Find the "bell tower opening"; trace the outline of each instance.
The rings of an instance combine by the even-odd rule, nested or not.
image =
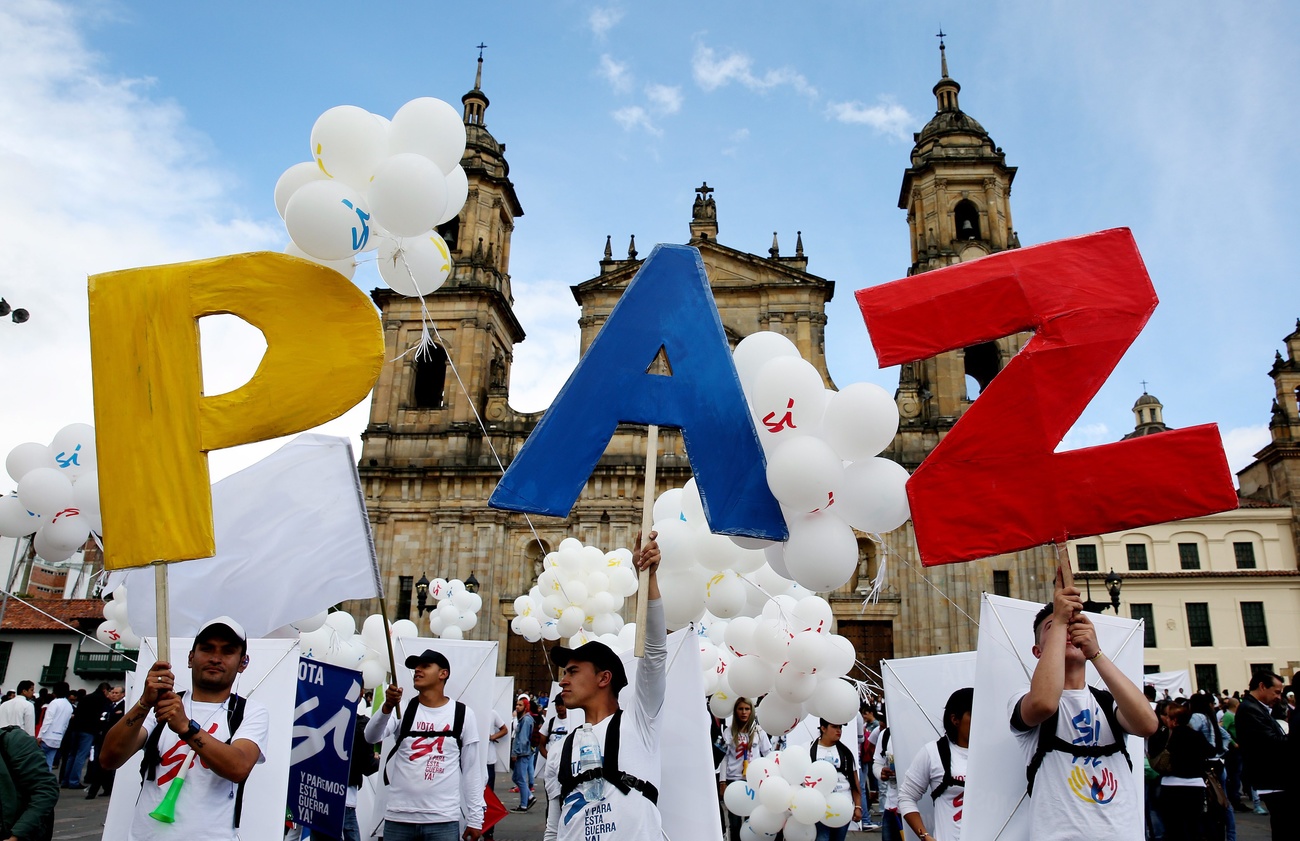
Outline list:
[[[980,228],[979,212],[977,206],[970,199],[963,199],[957,203],[954,209],[954,221],[958,240],[975,240],[982,239]]]
[[[1001,369],[1000,353],[996,342],[985,342],[965,349],[964,354],[965,375],[978,384],[978,393],[982,393]],[[968,395],[968,399],[974,400],[974,395]]]
[[[441,346],[432,345],[428,354],[418,358],[415,363],[415,373],[413,389],[413,403],[416,408],[439,409],[444,407],[447,362],[448,358],[446,352]]]

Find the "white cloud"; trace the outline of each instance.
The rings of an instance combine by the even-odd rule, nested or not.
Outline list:
[[[657,112],[664,114],[671,114],[676,113],[681,109],[683,98],[680,88],[678,87],[652,83],[646,86],[645,92],[648,99]]]
[[[1221,430],[1221,436],[1230,469],[1234,475],[1254,461],[1254,454],[1270,442],[1271,438],[1267,425],[1258,425]]]
[[[728,144],[721,149],[721,154],[730,157],[736,157],[739,151],[739,147],[747,141],[750,135],[749,129],[743,127],[731,133],[728,139]]]
[[[644,107],[638,105],[623,107],[612,112],[613,117],[625,131],[631,131],[640,128],[655,136],[661,136],[662,132],[652,121],[649,114]]]
[[[768,70],[759,75],[754,72],[752,59],[746,54],[732,51],[720,59],[713,49],[699,44],[692,59],[692,68],[695,81],[704,91],[712,91],[736,82],[753,91],[764,92],[780,86],[787,85],[808,98],[816,98],[817,90],[810,85],[804,76],[791,68],[785,67]]]
[[[626,64],[618,61],[608,54],[601,54],[599,73],[617,93],[625,93],[631,90],[633,81]]]
[[[598,38],[604,38],[608,31],[620,22],[624,15],[623,10],[612,7],[596,7],[591,10],[588,17],[588,24],[594,35]]]
[[[0,138],[0,180],[9,198],[0,209],[0,227],[11,244],[1,294],[12,304],[30,309],[32,319],[22,326],[0,321],[0,351],[10,400],[0,401],[0,455],[25,440],[48,442],[64,424],[93,421],[87,320],[86,277],[94,273],[264,249],[280,250],[286,239],[277,221],[258,218],[233,203],[226,186],[233,178],[209,159],[210,141],[189,126],[183,108],[153,94],[153,80],[116,77],[86,44],[76,25],[83,20],[82,11],[47,0],[8,0],[0,10]],[[205,380],[227,390],[256,365],[264,348],[243,326],[232,319],[203,324]],[[230,451],[214,461],[214,479],[250,462],[275,444],[264,444],[259,451]],[[354,417],[350,426],[334,421],[326,431],[350,435],[362,428]],[[272,184],[265,187],[268,208]]]
[[[878,133],[905,140],[909,139],[911,128],[920,122],[902,106],[890,101],[882,99],[879,103],[869,106],[857,101],[830,103],[827,112],[829,117],[843,123],[868,125]]]
[[[510,383],[509,403],[514,410],[522,412],[536,412],[548,408],[578,363],[580,335],[577,325],[580,312],[567,283],[556,280],[514,284],[515,312],[528,313],[527,339],[515,348]]]

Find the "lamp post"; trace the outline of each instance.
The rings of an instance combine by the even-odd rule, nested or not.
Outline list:
[[[1119,616],[1120,595],[1122,584],[1122,579],[1112,568],[1103,581],[1111,598],[1111,603],[1108,605],[1104,603],[1093,601],[1091,597],[1091,575],[1086,579],[1087,597],[1083,605],[1083,609],[1088,612],[1101,613],[1108,607],[1112,607],[1116,615]]]
[[[23,308],[14,308],[4,299],[0,297],[0,317],[9,316],[14,323],[19,324],[27,322],[30,318],[30,314],[28,310]]]
[[[466,590],[471,593],[477,593],[480,585],[478,580],[471,571],[470,575],[466,578],[464,582]]]
[[[430,583],[425,574],[423,572],[420,579],[414,583],[417,595],[417,617],[423,615],[423,613],[431,609],[427,606],[428,592]]]

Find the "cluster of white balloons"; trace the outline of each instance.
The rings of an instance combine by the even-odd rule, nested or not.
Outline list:
[[[293,165],[280,176],[273,195],[292,241],[286,252],[333,268],[350,278],[355,270],[355,254],[376,249],[381,277],[394,290],[406,296],[424,296],[439,288],[451,272],[450,251],[434,229],[458,215],[468,196],[468,180],[460,163],[466,143],[466,130],[460,113],[451,105],[434,97],[420,97],[404,104],[390,120],[359,107],[344,105],[327,110],[315,121],[310,138],[312,160]]]
[[[857,686],[843,678],[855,664],[856,652],[850,640],[831,632],[832,610],[825,600],[814,595],[799,599],[784,594],[773,597],[757,618],[741,616],[731,620],[713,620],[702,625],[699,640],[706,693],[711,695],[710,710],[719,717],[730,716],[737,698],[762,698],[756,712],[760,724],[768,733],[777,736],[787,733],[807,716],[819,717],[836,724],[847,724],[858,712],[860,700]]]
[[[780,334],[766,331],[751,334],[738,344],[732,356],[766,457],[768,487],[779,502],[789,530],[789,540],[767,552],[767,560],[777,572],[816,592],[829,592],[848,582],[859,560],[854,528],[870,533],[883,533],[901,526],[910,516],[905,489],[907,470],[890,459],[875,457],[891,443],[898,427],[898,408],[889,393],[872,383],[856,383],[837,392],[826,389],[817,368],[802,358],[795,344]]]
[[[96,638],[108,646],[120,645],[125,650],[138,650],[141,644],[141,639],[130,627],[128,616],[127,599],[127,587],[122,585],[113,590],[112,598],[104,603],[103,612],[105,619],[96,630]]]
[[[728,811],[746,818],[739,836],[747,841],[772,838],[780,831],[788,841],[814,841],[817,822],[833,828],[847,825],[852,820],[853,806],[849,792],[834,792],[838,771],[829,761],[811,759],[807,748],[797,746],[749,762],[745,779],[729,783],[723,795]]]
[[[48,446],[34,442],[23,443],[12,449],[5,460],[6,471],[17,484],[17,491],[0,498],[0,535],[17,538],[33,535],[33,544],[37,554],[47,562],[65,561],[84,546],[92,531],[102,535],[94,427],[77,422],[61,429]]]
[[[638,592],[638,577],[632,565],[632,552],[624,547],[606,552],[595,546],[585,546],[575,538],[567,538],[560,543],[556,551],[547,554],[543,562],[543,571],[529,593],[518,597],[513,604],[517,615],[511,620],[511,630],[530,641],[569,639],[579,645],[593,639],[605,642],[616,650],[627,647],[619,639],[634,636],[634,626],[625,623],[620,613],[625,598]]]
[[[463,639],[464,632],[471,630],[477,624],[478,613],[482,606],[482,598],[476,593],[467,590],[463,581],[459,579],[446,580],[439,578],[431,582],[429,586],[428,595],[436,601],[436,607],[429,614],[429,627],[431,632],[442,639]]]
[[[328,613],[324,612],[292,624],[299,630],[300,654],[305,657],[361,672],[364,689],[373,689],[384,682],[389,666],[388,645],[390,641],[385,639],[385,624],[381,615],[375,613],[365,619],[359,632],[354,618],[343,610]],[[399,620],[391,624],[392,639],[419,637],[418,627],[411,620]]]

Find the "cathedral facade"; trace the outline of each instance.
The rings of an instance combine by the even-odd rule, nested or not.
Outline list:
[[[542,415],[514,411],[508,399],[514,348],[526,335],[514,311],[509,268],[511,231],[524,212],[509,175],[504,146],[487,131],[480,61],[475,87],[462,98],[468,142],[463,162],[471,188],[465,210],[441,229],[453,253],[453,273],[443,287],[425,298],[436,347],[418,359],[412,351],[423,337],[420,301],[379,289],[373,293],[384,323],[387,361],[375,390],[359,466],[385,585],[389,617],[420,620],[421,580],[474,576],[484,603],[477,627],[466,637],[501,641],[500,671],[516,676],[520,689],[545,692],[550,681],[543,650],[508,632],[515,598],[529,590],[541,570],[542,558],[568,536],[607,549],[631,545],[642,518],[645,428],[620,426],[568,518],[528,517],[487,507],[496,483]],[[1050,547],[955,566],[921,569],[910,524],[882,538],[859,534],[859,565],[851,581],[829,596],[840,632],[855,643],[860,663],[874,671],[880,659],[970,650],[975,647],[980,594],[985,591],[1037,600],[1049,598],[1057,557]],[[1018,246],[1008,201],[1014,172],[982,126],[958,108],[958,91],[941,53],[941,80],[935,85],[936,115],[916,136],[900,194],[912,247],[911,275]],[[775,238],[767,256],[746,253],[719,242],[719,200],[706,182],[696,189],[686,243],[699,249],[730,344],[758,330],[774,330],[790,338],[833,388],[824,353],[826,306],[835,292],[835,281],[811,273],[800,235],[791,255],[782,255]],[[898,392],[901,431],[886,455],[914,470],[1026,338],[1015,336],[903,366]],[[608,239],[596,274],[570,287],[580,310],[581,349],[585,352],[642,262],[633,241],[618,260]],[[684,484],[691,474],[679,432],[660,430],[657,493]],[[886,586],[878,602],[862,603],[883,562]],[[358,616],[379,611],[378,602],[349,605]]]

